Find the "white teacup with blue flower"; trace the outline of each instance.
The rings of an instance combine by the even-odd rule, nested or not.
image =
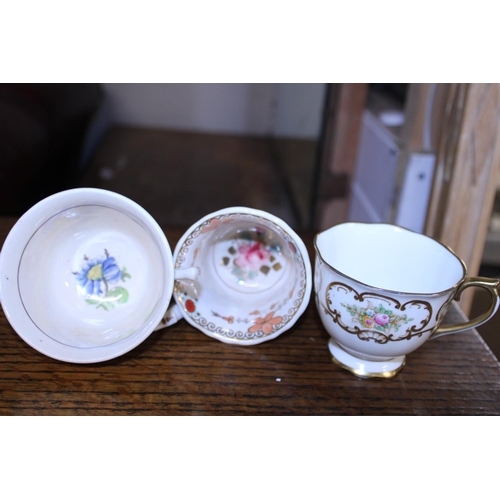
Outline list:
[[[59,360],[84,363],[102,361],[116,357],[132,349],[144,340],[160,322],[171,299],[174,279],[171,249],[163,232],[153,218],[141,207],[126,197],[104,190],[84,188],[60,192],[41,201],[22,216],[8,235],[0,255],[0,277],[2,307],[11,325],[25,341],[40,352]]]

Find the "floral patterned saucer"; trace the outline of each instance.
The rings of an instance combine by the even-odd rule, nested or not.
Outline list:
[[[232,207],[208,215],[189,229],[177,244],[174,254],[175,271],[196,268],[200,271],[196,280],[175,280],[174,297],[185,319],[204,333],[223,342],[253,345],[275,338],[293,325],[304,311],[309,301],[311,289],[311,267],[307,251],[302,241],[286,223],[269,213],[244,207]]]

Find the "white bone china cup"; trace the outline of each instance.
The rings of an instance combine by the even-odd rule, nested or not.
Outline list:
[[[171,249],[163,232],[151,215],[130,199],[110,191],[90,188],[80,188],[61,192],[42,200],[25,213],[17,222],[6,239],[0,255],[0,291],[2,307],[11,325],[21,338],[38,351],[52,358],[75,363],[90,363],[108,360],[128,352],[146,339],[161,321],[171,299],[174,279]]]
[[[498,279],[466,277],[466,265],[451,249],[431,238],[394,225],[378,223],[353,223],[340,224],[318,234],[315,239],[316,258],[314,283],[317,308],[323,324],[330,336],[329,347],[335,363],[362,378],[377,377],[391,378],[404,366],[407,355],[429,340],[447,334],[459,332],[478,326],[491,318],[499,307]],[[491,303],[487,311],[476,318],[462,324],[441,327],[440,324],[453,299],[458,300],[463,290],[472,286],[482,287],[490,293]]]

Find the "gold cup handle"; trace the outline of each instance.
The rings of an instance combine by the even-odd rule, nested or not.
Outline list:
[[[475,318],[467,322],[460,324],[440,327],[434,331],[430,338],[431,339],[444,335],[461,332],[462,331],[479,326],[489,320],[494,315],[498,308],[500,303],[498,287],[500,282],[500,279],[478,278],[470,277],[472,278],[466,278],[459,286],[455,294],[454,299],[458,301],[463,291],[467,288],[474,286],[480,287],[485,289],[491,294],[491,302],[487,311]]]

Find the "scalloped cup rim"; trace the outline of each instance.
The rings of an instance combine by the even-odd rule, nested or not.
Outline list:
[[[398,225],[389,223],[367,222],[362,222],[350,221],[336,224],[316,234],[313,241],[314,249],[317,255],[325,265],[335,272],[347,279],[351,280],[369,289],[376,290],[382,293],[397,294],[409,296],[419,295],[423,293],[427,296],[439,296],[447,294],[458,288],[467,275],[467,268],[465,263],[453,250],[453,249],[434,238],[403,227]],[[444,249],[453,257],[458,261],[462,269],[462,276],[460,280],[448,288],[432,292],[410,291],[403,291],[374,285],[356,278],[340,270],[331,264],[324,257],[318,245],[318,239],[333,229],[346,225],[360,226],[364,225],[369,226],[381,226],[396,228],[402,231],[416,235],[431,241]]]

